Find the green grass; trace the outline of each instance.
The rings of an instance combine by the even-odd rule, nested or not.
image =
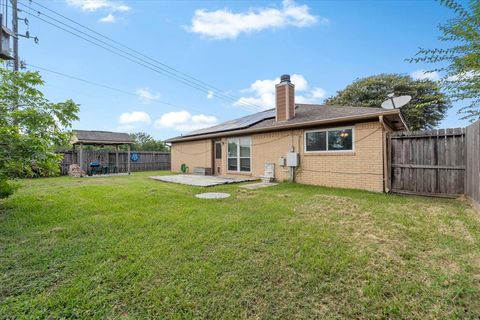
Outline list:
[[[213,187],[206,190],[230,192],[232,197],[220,200],[200,200],[193,195],[206,189],[164,183],[147,179],[151,172],[122,177],[74,179],[66,177],[22,181],[22,187],[14,196],[0,203],[0,319],[19,318],[93,318],[128,319],[151,318],[354,318],[359,319],[388,318],[430,319],[477,318],[480,314],[480,217],[463,201],[428,198],[396,196],[357,191],[288,184],[248,192],[235,185]]]

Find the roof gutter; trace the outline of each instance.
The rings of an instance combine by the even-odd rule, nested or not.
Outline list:
[[[294,123],[264,128],[248,129],[233,131],[215,132],[215,133],[193,136],[189,136],[177,138],[168,139],[163,142],[170,143],[181,142],[206,139],[218,137],[238,135],[239,134],[245,134],[265,132],[278,131],[286,129],[299,128],[308,127],[314,125],[319,125],[335,123],[340,122],[345,122],[355,120],[376,119],[380,116],[385,115],[391,115],[400,114],[401,121],[404,123],[398,108],[393,110],[386,111],[379,113],[379,112],[361,115],[350,116],[348,117],[335,118],[324,120],[315,120],[298,123]]]

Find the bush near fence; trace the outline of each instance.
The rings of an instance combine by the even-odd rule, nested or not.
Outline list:
[[[162,170],[170,170],[171,166],[170,152],[133,151],[131,153],[138,153],[140,157],[138,161],[130,161],[130,167],[132,172],[139,171]],[[99,162],[103,166],[107,166],[112,168],[116,166],[116,151],[99,151],[83,150],[83,168],[88,168],[88,164],[91,162]],[[70,152],[61,152],[63,155],[63,160],[61,163],[61,175],[68,175],[68,169],[71,164],[78,164],[79,156],[79,152],[68,151]],[[127,172],[128,153],[123,151],[118,151],[118,165],[117,172]]]

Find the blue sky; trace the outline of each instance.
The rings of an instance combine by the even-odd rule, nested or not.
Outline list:
[[[423,75],[419,70],[429,69],[428,65],[407,63],[405,59],[414,55],[418,47],[437,47],[445,45],[436,40],[439,34],[437,26],[452,17],[452,13],[435,1],[180,1],[146,1],[82,0],[36,1],[76,21],[217,88],[241,101],[225,101],[214,97],[207,92],[197,90],[105,51],[30,16],[29,32],[40,39],[39,45],[30,40],[20,39],[20,55],[27,63],[113,87],[128,92],[121,93],[41,71],[46,83],[44,91],[48,98],[55,101],[71,98],[81,105],[80,119],[73,128],[137,132],[142,131],[162,139],[178,135],[187,131],[252,113],[251,104],[265,108],[272,106],[273,85],[276,78],[285,73],[292,74],[297,90],[297,101],[318,103],[358,78],[381,73],[397,73]],[[456,112],[462,104],[457,102],[440,127],[464,126],[468,122],[460,120]],[[29,8],[53,15],[27,0],[19,0],[23,9]],[[27,31],[23,24],[20,31]]]

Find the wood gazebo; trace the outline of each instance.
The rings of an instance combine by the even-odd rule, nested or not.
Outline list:
[[[125,133],[101,131],[73,130],[71,142],[73,146],[74,153],[77,145],[78,147],[79,156],[78,159],[79,165],[81,170],[87,172],[86,168],[84,168],[83,157],[83,145],[89,145],[104,146],[106,145],[115,146],[115,164],[118,169],[118,149],[119,145],[127,145],[128,149],[127,166],[127,171],[130,175],[130,160],[131,146],[134,142],[134,141],[129,134]]]

